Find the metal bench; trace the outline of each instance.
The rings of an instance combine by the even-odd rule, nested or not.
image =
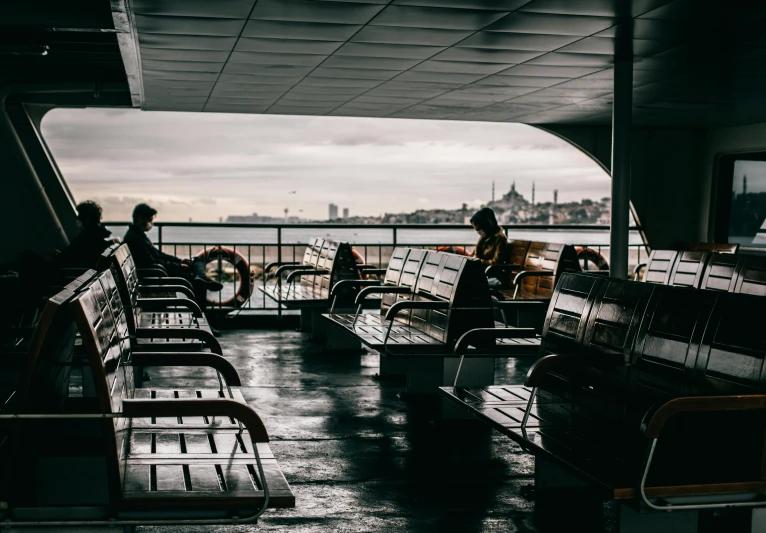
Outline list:
[[[532,327],[541,332],[545,316],[545,310],[556,285],[558,277],[565,272],[579,272],[581,268],[574,247],[558,243],[532,242],[526,249],[520,268],[516,265],[500,265],[487,267],[487,276],[500,276],[507,270],[512,273],[512,286],[508,289],[493,289],[492,293],[496,300],[494,305],[499,311],[503,324],[518,327]],[[520,254],[526,241],[522,241],[518,246],[514,243],[516,258]],[[515,303],[526,300],[526,304]]]
[[[312,332],[312,338],[323,339],[322,323],[317,318],[333,304],[331,290],[336,283],[342,280],[360,280],[360,275],[349,244],[332,240],[314,239],[307,246],[302,262],[274,262],[265,266],[264,275],[269,275],[274,268],[273,276],[276,281],[259,288],[267,297],[289,309],[299,309],[301,313],[301,330]]]
[[[233,386],[239,385],[239,377],[231,365],[218,355],[203,352],[185,353],[135,353],[131,346],[125,313],[110,271],[104,271],[74,297],[70,305],[84,344],[95,386],[96,401],[80,405],[76,412],[58,413],[28,411],[0,416],[21,422],[58,427],[56,447],[46,439],[26,439],[24,451],[53,475],[33,477],[21,466],[13,474],[33,490],[13,495],[2,511],[5,526],[77,527],[108,531],[140,525],[253,524],[267,507],[293,507],[295,499],[269,447],[268,436],[260,419]],[[215,390],[152,390],[136,388],[135,365],[213,367],[224,379]]]
[[[367,287],[360,292],[356,303],[361,304],[368,293],[382,293],[380,313],[332,314],[322,315],[329,324],[344,331],[357,342],[381,354],[381,369],[387,360],[402,361],[400,368],[407,375],[406,391],[411,394],[436,394],[438,386],[452,381],[458,362],[454,354],[454,343],[467,331],[478,327],[491,328],[494,324],[488,285],[480,262],[474,259],[452,254],[413,249],[397,258],[389,280],[398,277],[398,285]],[[473,375],[477,382],[490,383],[494,376],[494,358],[471,360],[467,375]]]
[[[526,450],[536,456],[536,494],[539,499],[566,486],[590,493],[596,499],[615,499],[621,504],[621,531],[636,531],[651,528],[655,531],[696,531],[697,510],[731,506],[765,505],[766,482],[762,481],[761,467],[764,457],[764,434],[766,334],[762,326],[766,313],[761,297],[604,279],[580,338],[570,335],[571,341],[579,345],[541,359],[530,369],[524,386],[500,386],[477,388],[442,387],[443,396],[519,443]],[[657,522],[657,511],[677,511]],[[712,454],[717,458],[713,465],[704,459]]]
[[[108,249],[103,256],[102,267],[111,271],[122,300],[127,310],[127,320],[133,337],[134,349],[157,350],[157,345],[162,343],[162,351],[181,351],[200,350],[206,348],[220,354],[220,345],[213,335],[202,311],[193,299],[193,292],[184,290],[184,285],[175,283],[179,278],[169,278],[168,284],[157,284],[145,285],[139,281],[137,270],[126,244],[118,247]]]

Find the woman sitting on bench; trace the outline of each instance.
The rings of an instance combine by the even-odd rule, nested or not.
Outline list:
[[[474,214],[470,220],[473,227],[480,237],[472,256],[477,258],[486,266],[508,263],[510,254],[507,237],[503,229],[498,225],[494,211],[490,208],[484,207]],[[509,288],[511,279],[501,273],[500,277],[492,277],[488,279],[490,288]]]

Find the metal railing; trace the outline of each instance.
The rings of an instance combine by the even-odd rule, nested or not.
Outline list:
[[[372,264],[379,268],[386,268],[393,249],[397,246],[407,246],[417,248],[462,247],[471,253],[477,241],[477,235],[470,226],[461,224],[378,224],[374,225],[315,223],[299,224],[274,224],[157,222],[148,237],[164,252],[183,258],[192,258],[218,246],[229,248],[239,253],[247,260],[254,283],[252,294],[240,309],[272,309],[277,310],[279,306],[258,289],[258,285],[265,286],[266,282],[263,272],[266,265],[274,261],[301,261],[308,241],[314,238],[329,238],[350,243],[367,264]],[[592,249],[609,261],[609,227],[602,225],[514,225],[505,227],[509,238],[563,243]],[[224,283],[224,290],[219,293],[210,293],[209,297],[220,303],[235,293],[240,277],[233,265],[219,260],[209,266],[209,274]],[[629,260],[632,268],[643,261],[647,255],[638,227],[631,227]],[[127,222],[105,223],[116,235],[121,236],[127,228]],[[583,267],[596,268],[586,262]]]

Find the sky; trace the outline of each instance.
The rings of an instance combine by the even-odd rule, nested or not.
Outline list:
[[[609,177],[594,161],[556,136],[527,125],[471,122],[363,118],[149,112],[130,109],[55,109],[44,116],[42,133],[76,201],[95,200],[102,204],[105,220],[128,220],[134,204],[146,201],[159,210],[158,221],[217,221],[231,215],[283,216],[286,207],[290,216],[319,220],[327,219],[330,202],[349,209],[351,215],[377,215],[438,208],[457,209],[464,203],[477,208],[491,199],[492,181],[496,181],[496,196],[502,196],[515,180],[517,189],[530,200],[533,180],[538,202],[552,201],[554,188],[559,190],[559,203],[609,196]]]

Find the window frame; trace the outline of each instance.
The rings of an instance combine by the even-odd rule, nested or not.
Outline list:
[[[766,151],[758,151],[756,152],[743,152],[722,154],[718,156],[715,202],[714,242],[723,243],[728,243],[731,217],[732,191],[735,161],[761,161],[766,162]]]

